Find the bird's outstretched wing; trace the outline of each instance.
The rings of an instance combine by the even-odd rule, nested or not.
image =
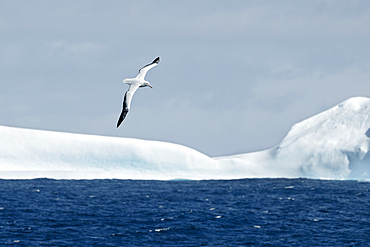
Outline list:
[[[126,106],[126,99],[127,91],[124,98],[122,113],[121,111],[121,113],[118,120],[117,124],[117,128],[118,128],[125,118],[129,110]]]
[[[131,102],[133,95],[138,88],[140,86],[137,84],[132,84],[128,90],[126,91],[123,102],[123,106],[122,111],[118,120],[117,124],[117,128],[118,128],[125,118],[130,108]]]
[[[136,77],[138,79],[144,80],[144,78],[148,70],[156,66],[156,64],[157,66],[160,60],[160,57],[158,57],[151,63],[146,65],[139,70],[139,72]]]

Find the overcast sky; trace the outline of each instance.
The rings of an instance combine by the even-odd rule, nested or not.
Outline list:
[[[280,142],[294,124],[329,108],[353,96],[370,97],[370,1],[311,1],[215,1],[160,1],[15,1],[0,0],[0,125],[89,134],[157,140],[181,144],[193,148],[210,156],[218,156],[256,151],[270,148]],[[155,89],[141,88],[135,93],[129,113],[120,128],[115,128],[122,106],[122,97],[129,86],[121,82],[125,78],[135,77],[141,67],[153,61],[158,56],[162,57],[159,65],[148,72],[146,78]]]

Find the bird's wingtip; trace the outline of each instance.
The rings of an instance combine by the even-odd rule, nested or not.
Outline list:
[[[119,128],[119,127],[121,124],[123,122],[124,118],[123,119],[121,115],[117,123],[116,128]],[[121,114],[122,115],[122,114]]]

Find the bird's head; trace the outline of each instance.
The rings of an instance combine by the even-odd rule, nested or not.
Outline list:
[[[153,89],[153,88],[149,82],[147,81],[145,81],[144,84],[144,86],[148,86]]]

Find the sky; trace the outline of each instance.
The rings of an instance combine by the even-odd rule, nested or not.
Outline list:
[[[294,124],[330,108],[351,97],[361,96],[370,98],[370,1],[323,1],[297,1],[293,0],[271,1],[224,1],[220,0],[172,1],[168,0],[146,1],[139,0],[129,1],[38,1],[0,0],[0,125],[27,128],[162,141],[185,145],[212,157],[257,151],[271,148],[280,142]],[[122,108],[122,98],[129,85],[122,83],[122,79],[135,77],[141,67],[153,61],[158,55],[161,59],[159,65],[148,72],[146,78],[154,88],[139,88],[133,98],[130,111],[118,130],[116,124]]]

